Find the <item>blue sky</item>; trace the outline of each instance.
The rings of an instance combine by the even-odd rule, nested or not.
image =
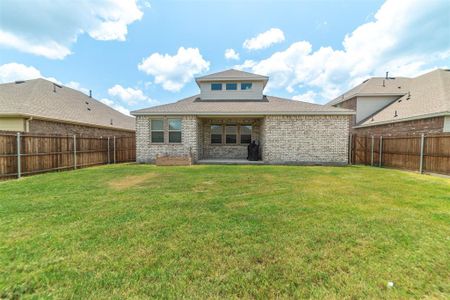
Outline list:
[[[198,93],[198,89],[192,78],[232,67],[269,76],[271,79],[265,93],[307,102],[324,103],[370,76],[383,76],[386,70],[393,76],[414,76],[438,67],[450,67],[450,2],[434,0],[342,1],[187,1],[81,0],[74,1],[56,0],[29,1],[21,0],[3,0],[0,5],[0,82],[44,77],[86,92],[92,88],[94,97],[122,112],[170,102]]]

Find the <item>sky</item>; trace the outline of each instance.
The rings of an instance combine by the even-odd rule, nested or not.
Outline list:
[[[0,83],[42,77],[87,93],[92,89],[93,97],[126,114],[133,110],[173,102],[199,93],[194,77],[232,68],[269,76],[270,80],[263,93],[295,100],[324,104],[369,77],[384,76],[387,70],[391,76],[416,76],[436,68],[448,68],[450,64],[450,1],[442,0],[288,1],[246,0],[177,0],[1,0],[0,5]]]

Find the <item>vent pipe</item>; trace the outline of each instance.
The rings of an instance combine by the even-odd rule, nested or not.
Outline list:
[[[389,79],[389,72],[386,72],[386,79]]]
[[[54,83],[53,86],[53,92],[56,93],[56,87]]]
[[[89,97],[92,98],[92,90],[89,90]]]

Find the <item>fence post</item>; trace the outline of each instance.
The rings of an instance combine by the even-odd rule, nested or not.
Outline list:
[[[352,162],[352,142],[353,142],[352,138],[352,134],[350,132],[349,139],[349,151],[348,156],[349,154],[348,159],[349,157],[348,162],[351,166]]]
[[[77,146],[76,139],[76,135],[73,135],[73,153],[74,165],[74,169],[77,169],[77,149],[76,151]]]
[[[107,142],[108,143],[107,146],[107,154],[108,164],[110,164],[110,137],[108,137]]]
[[[113,154],[113,160],[115,165],[116,161],[116,138],[114,135],[113,140],[113,151],[114,149]]]
[[[383,166],[382,165],[382,154],[383,140],[382,136],[380,136],[379,151],[379,167]]]
[[[20,136],[20,132],[17,132],[17,178],[20,178],[21,176],[21,145]]]
[[[423,173],[423,165],[424,149],[424,145],[425,137],[423,133],[421,135],[420,153],[420,157],[419,172],[422,173]]]
[[[374,137],[372,134],[371,141],[371,166],[373,166],[374,160]]]

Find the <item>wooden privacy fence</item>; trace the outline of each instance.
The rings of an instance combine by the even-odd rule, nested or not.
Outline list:
[[[383,167],[388,167],[412,170],[420,172],[438,173],[450,175],[450,134],[440,134],[438,135],[404,136],[400,137],[368,136],[351,135],[350,160],[352,164],[360,164]]]
[[[10,178],[36,174],[51,171],[68,170],[104,164],[135,161],[136,154],[135,147],[135,136],[117,137],[91,137],[38,135],[17,133],[17,134],[0,133],[0,179]]]

